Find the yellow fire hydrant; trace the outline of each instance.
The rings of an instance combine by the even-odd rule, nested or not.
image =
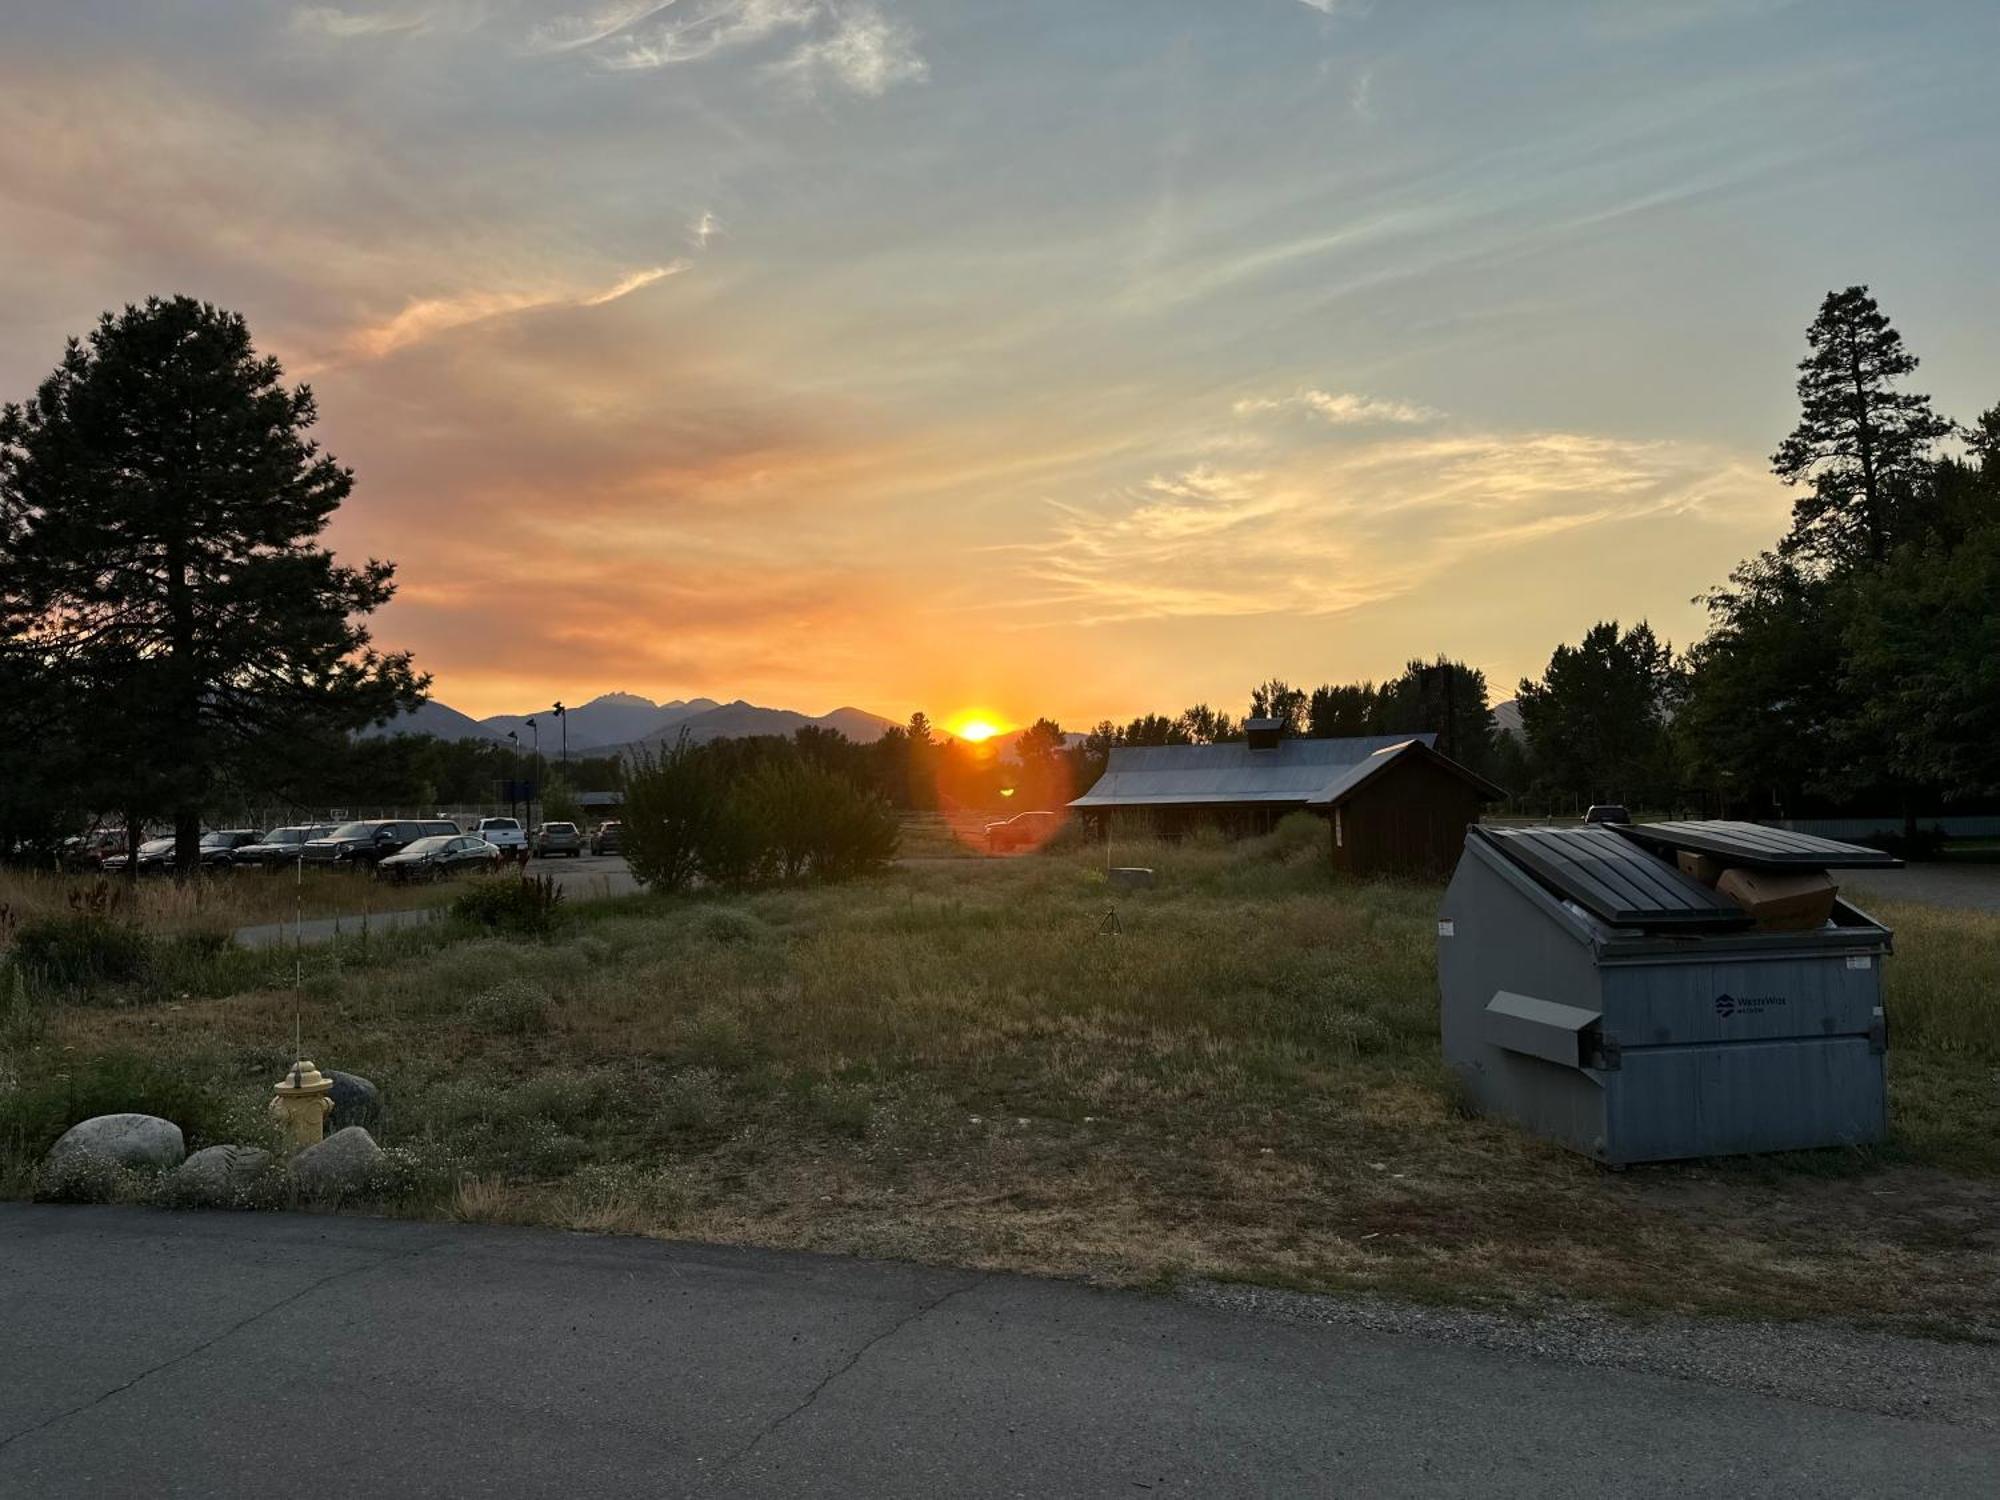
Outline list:
[[[322,1075],[310,1060],[298,1060],[276,1086],[270,1109],[293,1151],[299,1150],[323,1140],[326,1119],[335,1107],[330,1097],[334,1081]]]

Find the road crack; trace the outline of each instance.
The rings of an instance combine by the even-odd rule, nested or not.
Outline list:
[[[990,1277],[982,1275],[926,1301],[889,1327],[866,1340],[845,1360],[824,1376],[794,1405],[768,1423],[741,1448],[724,1460],[719,1469],[728,1470],[742,1463],[767,1439],[813,1406],[828,1388],[856,1367],[872,1350],[925,1318],[947,1302],[984,1284]]]
[[[144,1369],[129,1379],[40,1422],[0,1438],[0,1453],[19,1441],[101,1405],[161,1373],[190,1360],[263,1319],[312,1295],[333,1282],[362,1274],[402,1260],[411,1259],[442,1247],[447,1242],[441,1239],[416,1249],[403,1251],[327,1274],[245,1317],[194,1346]]]

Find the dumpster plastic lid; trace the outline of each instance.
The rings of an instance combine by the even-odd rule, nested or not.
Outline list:
[[[1696,882],[1656,855],[1603,825],[1578,828],[1474,828],[1471,833],[1486,841],[1549,888],[1611,925],[1681,932],[1719,932],[1743,930],[1754,919],[1726,897]]]
[[[1903,862],[1884,851],[1740,821],[1702,820],[1620,825],[1619,834],[1648,846],[1708,855],[1727,865],[1764,869],[1811,869],[1899,867]]]

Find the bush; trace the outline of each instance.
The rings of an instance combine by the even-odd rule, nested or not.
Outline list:
[[[553,876],[523,877],[517,879],[499,878],[475,883],[453,901],[451,909],[455,917],[493,929],[531,935],[545,934],[554,927],[563,901],[563,891]]]
[[[14,962],[32,984],[44,988],[87,990],[101,985],[141,982],[151,971],[152,946],[146,934],[133,926],[86,913],[73,913],[23,923],[14,935]]]
[[[884,800],[837,773],[802,761],[768,763],[748,778],[741,789],[749,822],[758,830],[771,870],[781,879],[796,880],[810,876],[823,880],[841,880],[878,869],[894,857],[900,835],[896,816]]]
[[[672,892],[686,888],[702,871],[706,851],[724,794],[709,758],[689,744],[684,734],[671,749],[657,755],[641,750],[628,778],[623,816],[623,850],[636,879],[656,890]]]
[[[512,1036],[532,1035],[548,1030],[550,1025],[550,997],[546,991],[526,981],[509,980],[475,997],[467,1006],[466,1017],[473,1029],[489,1035]]]
[[[724,1108],[724,1098],[719,1074],[711,1068],[695,1067],[682,1070],[671,1076],[661,1088],[662,1117],[670,1127],[683,1130],[699,1130],[711,1127],[721,1118]]]
[[[189,1152],[235,1139],[245,1124],[241,1109],[223,1091],[191,1075],[183,1065],[121,1050],[75,1061],[54,1074],[22,1079],[16,1087],[0,1093],[0,1154],[36,1161],[73,1125],[95,1116],[131,1112],[155,1115],[181,1126]]]
[[[804,758],[783,745],[732,779],[715,747],[694,747],[682,739],[668,753],[643,760],[627,782],[625,817],[626,853],[636,877],[656,890],[681,891],[698,878],[712,885],[736,887],[773,879],[841,880],[879,868],[895,856],[899,835],[897,819],[888,804],[841,773]]]

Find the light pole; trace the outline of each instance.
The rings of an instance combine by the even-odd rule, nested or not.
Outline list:
[[[530,785],[530,796],[528,800],[528,822],[532,828],[533,822],[534,801],[533,792],[538,789],[542,774],[539,747],[539,729],[537,719],[532,716],[525,721],[533,736],[533,748],[534,778]]]
[[[512,746],[510,757],[510,768],[517,774],[508,781],[510,792],[517,791],[519,786],[519,742],[518,731],[508,731],[506,735]],[[510,794],[509,805],[509,815],[514,815],[518,807],[518,798]]]

